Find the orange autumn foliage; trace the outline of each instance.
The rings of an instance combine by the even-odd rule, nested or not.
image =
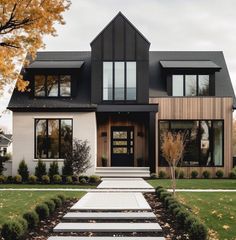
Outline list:
[[[35,56],[38,49],[44,47],[43,41],[42,39],[44,35],[49,35],[56,36],[56,30],[54,26],[54,23],[65,24],[62,13],[70,7],[70,0],[0,0],[0,94],[6,84],[13,84],[17,78],[16,88],[17,87],[19,91],[25,91],[29,82],[23,80],[22,76],[17,73],[16,69],[23,64],[27,65],[28,63],[25,59],[26,54],[33,59]]]

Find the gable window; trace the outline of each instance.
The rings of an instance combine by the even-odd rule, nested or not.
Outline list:
[[[69,75],[35,75],[34,78],[34,95],[37,97],[70,97],[71,95],[71,76]]]
[[[172,96],[209,96],[209,75],[173,75],[172,78]]]
[[[39,158],[54,159],[63,158],[65,157],[66,149],[67,149],[71,146],[72,142],[72,119],[35,119],[35,158]]]
[[[103,100],[114,101],[135,101],[136,99],[136,62],[103,62]]]
[[[180,164],[183,166],[200,166],[205,167],[212,166],[216,166],[218,167],[223,166],[223,120],[174,120],[172,121],[160,121],[159,124],[160,133],[159,138],[159,144],[162,140],[161,137],[164,132],[170,131],[175,133],[180,132],[185,133],[185,149],[183,159]],[[167,163],[162,155],[162,153],[160,150],[159,165],[162,166],[166,166]]]

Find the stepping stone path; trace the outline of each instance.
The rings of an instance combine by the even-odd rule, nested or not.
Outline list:
[[[141,178],[125,179],[111,179],[105,178],[98,187],[98,189],[109,189],[109,192],[89,192],[77,202],[63,218],[61,223],[60,223],[52,230],[59,235],[48,238],[48,240],[81,240],[83,239],[98,240],[165,240],[162,236],[162,229],[158,223],[155,215],[147,202],[141,192],[145,189],[151,189],[151,186]],[[89,236],[76,236],[76,234],[84,233],[87,232]],[[131,189],[132,192],[121,192],[120,189]],[[66,236],[61,236],[64,232]],[[69,234],[73,236],[67,236]]]

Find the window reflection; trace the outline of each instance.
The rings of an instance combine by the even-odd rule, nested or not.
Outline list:
[[[184,95],[183,90],[183,77],[185,76],[181,75],[173,75],[172,80],[173,96],[182,96]]]
[[[45,76],[43,75],[35,75],[34,80],[34,86],[35,88],[34,87],[35,96],[45,96]]]
[[[186,75],[185,78],[185,96],[196,96],[197,94],[197,76],[195,75]]]
[[[136,100],[136,62],[127,62],[126,69],[127,67],[127,96],[127,100]]]
[[[113,98],[113,63],[111,62],[104,62],[103,65],[103,100],[112,100]]]
[[[66,119],[68,120],[61,120],[61,157],[64,158],[67,151],[72,145],[72,120]]]
[[[53,75],[49,75],[48,77],[47,75],[47,96],[58,96],[58,76]]]
[[[70,96],[71,94],[71,76],[69,75],[61,75],[60,78],[60,96]]]
[[[125,94],[124,96],[125,91],[124,90],[125,88],[124,83],[125,85],[124,79],[125,81],[124,68],[124,62],[115,62],[115,100],[124,100]]]
[[[197,76],[200,78],[198,80],[199,84],[199,88],[198,92],[199,91],[198,95],[203,96],[208,96],[209,94],[209,75],[201,75]]]
[[[36,153],[36,157],[39,158],[46,158],[47,156],[47,138],[46,140],[47,134],[47,124],[46,120],[36,120]]]

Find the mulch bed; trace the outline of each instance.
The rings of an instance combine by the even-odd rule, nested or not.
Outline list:
[[[145,197],[152,209],[157,218],[157,221],[162,228],[163,230],[163,235],[166,239],[167,240],[189,240],[189,238],[187,234],[182,230],[177,228],[176,220],[174,218],[165,208],[162,203],[154,193],[147,193],[143,195],[145,196]]]

